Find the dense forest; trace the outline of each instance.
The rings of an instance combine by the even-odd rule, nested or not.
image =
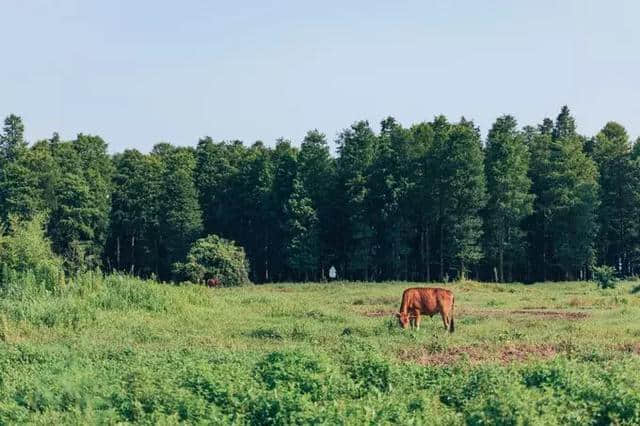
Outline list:
[[[323,280],[333,264],[340,278],[352,280],[382,280],[445,281],[465,276],[492,281],[526,281],[588,279],[592,265],[609,264],[623,277],[640,274],[640,141],[633,143],[622,125],[610,121],[593,138],[580,135],[568,108],[564,106],[555,120],[545,119],[540,125],[521,128],[511,115],[498,117],[484,141],[473,121],[450,122],[444,115],[406,128],[390,117],[382,121],[378,133],[365,121],[356,122],[336,136],[337,156],[332,156],[325,134],[310,130],[299,146],[281,138],[272,149],[259,141],[248,147],[239,141],[217,142],[208,137],[200,140],[195,148],[158,143],[149,154],[132,149],[110,156],[106,142],[101,137],[81,134],[71,141],[61,141],[58,135],[29,144],[25,141],[23,121],[14,114],[6,118],[0,140],[0,218],[9,228],[12,221],[39,218],[55,252],[61,255],[69,272],[90,269],[114,270],[167,281],[176,279],[174,265],[184,259],[194,240],[213,233],[243,246],[250,261],[250,277],[254,282]]]

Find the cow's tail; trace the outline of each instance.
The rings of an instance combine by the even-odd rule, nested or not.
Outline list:
[[[449,332],[452,333],[455,331],[454,318],[454,298],[452,295],[452,303],[451,308],[450,315]]]

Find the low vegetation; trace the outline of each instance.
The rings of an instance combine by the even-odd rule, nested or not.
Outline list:
[[[625,282],[604,291],[589,283],[538,284],[534,285],[459,283],[445,285],[456,293],[456,332],[450,335],[443,330],[440,318],[424,318],[420,331],[401,331],[394,316],[406,283],[369,284],[345,283],[294,285],[288,284],[212,289],[197,285],[171,286],[124,276],[82,272],[54,293],[28,273],[7,287],[0,301],[0,424],[31,423],[54,424],[138,422],[150,424],[201,423],[226,424],[539,424],[637,424],[640,420],[640,394],[636,389],[640,376],[640,299],[629,292],[635,283]]]
[[[250,283],[248,274],[249,266],[244,250],[233,242],[226,240],[215,235],[211,235],[196,241],[189,251],[185,262],[175,264],[174,269],[177,276],[195,283],[201,283],[210,279],[216,279],[224,286],[235,286],[246,285]]]
[[[593,276],[594,280],[600,288],[604,289],[611,288],[615,288],[618,281],[615,273],[615,269],[606,265],[597,267],[593,267]]]

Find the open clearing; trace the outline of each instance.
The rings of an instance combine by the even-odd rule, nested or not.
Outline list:
[[[594,283],[484,284],[470,282],[439,285],[455,291],[456,333],[446,334],[439,316],[424,317],[420,331],[401,331],[394,317],[403,289],[416,284],[386,283],[279,284],[228,289],[211,289],[195,286],[175,287],[116,276],[90,278],[91,283],[59,295],[21,295],[0,300],[0,423],[116,423],[120,422],[246,424],[373,424],[396,423],[477,424],[486,421],[507,424],[575,424],[638,423],[640,413],[640,298],[629,291],[638,283],[625,283],[612,290],[597,290]]]

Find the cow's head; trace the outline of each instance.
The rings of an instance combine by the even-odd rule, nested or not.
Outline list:
[[[409,327],[409,315],[406,313],[397,312],[399,313],[396,313],[396,317],[398,318],[399,324],[401,328],[406,329]]]

